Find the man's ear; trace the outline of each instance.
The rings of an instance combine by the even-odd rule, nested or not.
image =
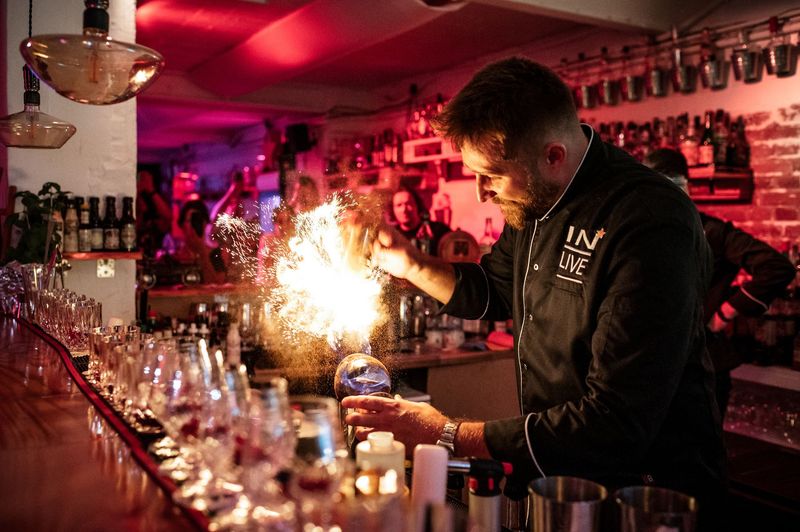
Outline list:
[[[550,143],[545,146],[545,159],[548,165],[554,165],[562,163],[566,160],[566,148],[564,144],[558,143]]]

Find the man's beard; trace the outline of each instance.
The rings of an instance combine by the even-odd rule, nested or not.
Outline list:
[[[491,200],[499,206],[507,224],[513,228],[519,230],[523,229],[526,223],[542,217],[554,204],[560,193],[560,186],[547,182],[531,174],[528,179],[525,201],[513,201],[503,200],[496,197]]]

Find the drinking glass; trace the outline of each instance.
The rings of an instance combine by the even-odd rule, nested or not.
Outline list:
[[[321,530],[329,530],[330,526],[332,505],[347,467],[347,452],[344,445],[338,411],[338,404],[334,398],[314,396],[297,396],[290,398],[290,405],[293,411],[293,422],[297,436],[295,464],[290,490],[291,494],[298,504],[302,520],[307,524],[312,523]]]
[[[292,412],[287,395],[288,384],[284,378],[273,378],[268,381],[263,389],[252,391],[247,418],[245,432],[237,436],[237,450],[236,455],[241,466],[241,479],[245,495],[244,502],[251,525],[258,529],[279,530],[292,530],[296,529],[294,504],[283,495],[275,477],[282,470],[290,466],[294,457],[296,441]]]

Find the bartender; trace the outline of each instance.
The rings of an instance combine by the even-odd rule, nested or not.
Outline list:
[[[451,231],[450,227],[438,221],[430,221],[430,215],[421,198],[414,190],[402,184],[392,195],[391,208],[389,212],[389,218],[396,226],[399,233],[431,255],[438,256],[438,248],[441,238]]]
[[[512,58],[489,65],[475,75],[435,120],[437,131],[461,149],[463,163],[475,173],[479,200],[497,203],[507,221],[499,240],[479,264],[450,264],[417,252],[391,228],[378,232],[372,258],[393,276],[404,278],[446,304],[443,312],[474,319],[503,320],[513,316],[520,415],[509,419],[485,421],[450,419],[430,405],[380,397],[348,397],[341,405],[361,410],[347,415],[346,422],[359,427],[359,438],[372,430],[389,430],[411,450],[418,443],[438,443],[459,456],[489,457],[514,464],[514,482],[525,484],[538,476],[569,475],[595,480],[611,490],[624,486],[647,484],[674,489],[698,497],[701,527],[712,526],[724,495],[725,477],[721,425],[713,391],[712,367],[704,343],[703,302],[712,260],[696,210],[686,194],[618,149],[602,142],[589,126],[580,124],[570,90],[550,69],[525,59]]]

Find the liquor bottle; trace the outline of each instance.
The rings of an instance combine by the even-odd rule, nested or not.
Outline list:
[[[74,199],[68,202],[68,205],[66,215],[64,219],[64,232],[63,251],[66,253],[73,253],[78,251],[78,232],[79,220]]]
[[[89,197],[89,205],[91,236],[91,247],[92,251],[101,251],[104,247],[104,236],[99,211],[100,198],[96,197]]]
[[[92,228],[90,222],[90,211],[88,205],[84,203],[80,209],[78,235],[78,250],[81,252],[92,252]]]
[[[713,111],[708,111],[705,115],[704,128],[699,142],[698,151],[698,164],[702,166],[709,166],[714,164],[715,160],[715,154],[713,120]]]
[[[124,251],[133,251],[137,246],[136,223],[133,214],[133,197],[123,197],[123,208],[122,217],[119,223],[120,227],[120,248]]]
[[[732,167],[738,166],[738,162],[740,147],[739,149],[740,136],[738,132],[738,123],[731,123],[728,135],[728,140],[726,148],[726,165]]]
[[[436,251],[431,249],[432,245],[433,235],[429,220],[429,215],[426,213],[422,213],[422,221],[414,239],[419,250],[426,254],[431,254]]]
[[[623,122],[617,122],[615,128],[614,139],[614,143],[618,148],[625,149],[626,141],[626,136],[625,127]]]
[[[689,122],[688,115],[684,115],[684,118],[682,124],[685,128],[679,138],[679,150],[685,157],[689,167],[697,166],[698,162],[698,148],[699,144],[696,134],[696,123],[699,123],[699,116],[695,122]]]
[[[652,151],[652,139],[651,126],[648,121],[639,128],[638,135],[638,143],[633,152],[634,157],[640,162],[645,160]]]
[[[728,115],[721,109],[716,110],[714,129],[715,161],[715,165],[723,166],[727,163],[726,158],[728,141],[729,119]]]
[[[744,168],[748,168],[750,165],[750,147],[745,134],[745,125],[743,116],[739,116],[736,121],[737,131],[737,137],[736,141],[737,147],[734,159],[737,167]]]
[[[479,242],[479,247],[482,255],[489,253],[495,241],[493,229],[492,218],[490,217],[486,217],[485,222],[485,228],[484,233]]]
[[[103,248],[107,251],[118,251],[120,247],[119,228],[119,224],[116,213],[116,198],[112,196],[106,196],[106,206],[105,217],[102,224],[103,232]]]
[[[631,154],[635,154],[639,144],[638,130],[638,126],[635,122],[631,121],[626,126],[624,144],[624,148],[627,152]]]

